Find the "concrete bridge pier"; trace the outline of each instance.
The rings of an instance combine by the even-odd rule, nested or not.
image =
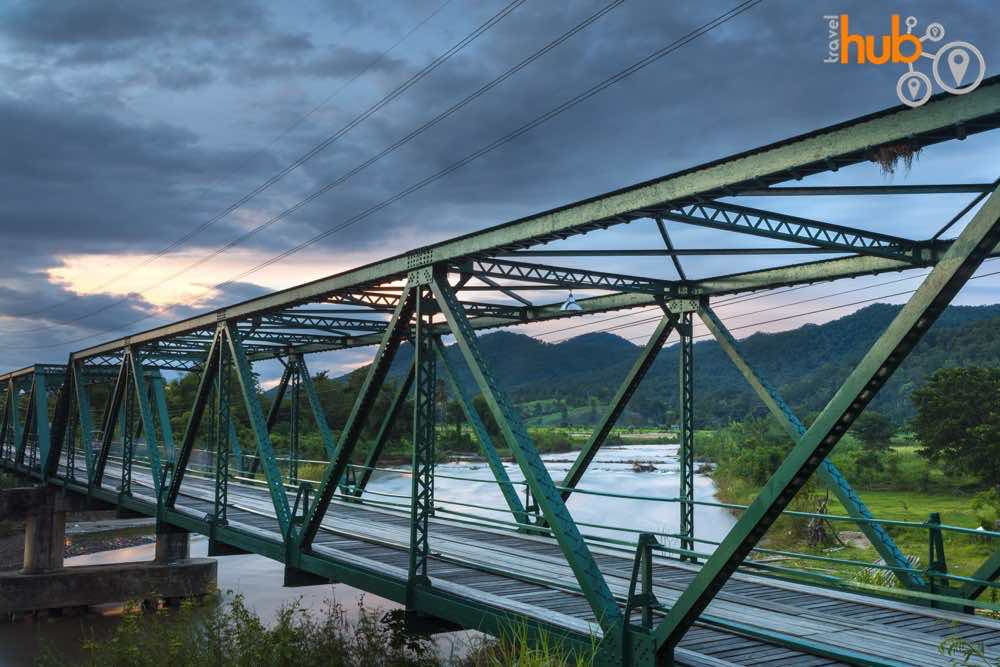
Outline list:
[[[22,574],[35,574],[62,569],[65,547],[65,525],[67,512],[58,505],[58,495],[52,491],[38,493],[30,493],[31,497],[38,498],[41,502],[24,517],[25,525],[25,536]]]
[[[59,615],[65,610],[76,611],[94,605],[139,600],[153,607],[161,600],[174,605],[184,598],[208,594],[216,588],[217,566],[215,559],[190,559],[189,533],[163,523],[157,526],[155,557],[152,561],[73,567],[64,567],[66,512],[94,509],[84,495],[66,494],[51,486],[0,490],[0,519],[25,521],[24,566],[19,572],[0,573],[0,613],[9,615],[45,611],[52,615]]]

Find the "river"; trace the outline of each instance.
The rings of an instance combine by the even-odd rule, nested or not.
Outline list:
[[[657,498],[675,498],[679,493],[677,445],[651,445],[610,446],[598,453],[580,484],[580,489]],[[279,563],[254,554],[219,558],[218,581],[220,591],[241,592],[249,604],[265,619],[270,619],[283,604],[299,598],[305,608],[320,610],[333,597],[351,613],[363,593],[343,584],[292,589],[282,588],[283,570]],[[111,606],[80,616],[0,623],[0,667],[25,667],[33,664],[34,657],[43,646],[65,653],[77,652],[82,637],[99,636],[112,629],[120,612],[119,606]],[[664,533],[677,532],[679,524],[678,504],[576,493],[570,498],[569,507],[576,521]],[[451,479],[447,476],[492,480],[488,467],[480,462],[456,461],[436,466],[435,503],[448,509],[503,520],[510,518],[502,512],[490,512],[463,505],[467,504],[503,508],[503,500],[496,485]],[[696,537],[719,542],[736,521],[728,511],[719,508],[695,506]],[[65,559],[67,566],[148,560],[153,559],[153,544],[149,544]],[[367,489],[382,494],[408,494],[411,482],[408,472],[376,472]],[[544,455],[547,469],[559,481],[569,469],[575,452]],[[715,500],[715,485],[708,476],[695,475],[695,499]],[[586,535],[634,540],[634,535],[604,528],[580,527]],[[191,545],[192,556],[206,556],[208,540],[193,535]],[[392,608],[392,602],[364,593],[366,608]],[[507,463],[508,474],[514,482],[524,479],[516,465]],[[645,472],[633,471],[633,461],[651,464],[656,470]],[[401,502],[386,495],[382,499]]]

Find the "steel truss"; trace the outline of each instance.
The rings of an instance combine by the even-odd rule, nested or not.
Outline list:
[[[432,553],[436,383],[438,370],[465,413],[512,516],[523,532],[553,535],[598,625],[603,664],[652,664],[657,653],[663,661],[813,472],[817,472],[910,589],[928,589],[841,474],[825,457],[981,262],[1000,247],[1000,202],[995,185],[963,184],[928,186],[781,186],[777,184],[869,160],[880,146],[904,144],[913,150],[1000,127],[1000,79],[992,78],[965,96],[938,96],[919,109],[898,107],[563,207],[470,234],[202,315],[75,352],[65,365],[36,365],[1,376],[0,465],[136,511],[150,511],[130,488],[129,472],[140,457],[152,472],[158,521],[210,535],[212,543],[268,555],[295,571],[342,580],[406,604],[412,611],[494,631],[517,613],[503,614],[474,600],[463,600],[435,586]],[[650,535],[642,538],[629,597],[612,592],[566,504],[671,333],[680,337],[681,547],[693,553],[694,365],[691,326],[697,314],[795,444],[763,490],[665,616],[657,616],[651,556],[659,546]],[[916,268],[931,267],[927,278],[808,430],[747,360],[710,304],[717,296]],[[499,385],[476,337],[480,330],[652,306],[664,313],[560,487],[554,483],[511,399]],[[367,502],[364,491],[412,390],[413,394],[411,532],[406,585],[321,554],[313,543],[320,525],[340,501]],[[866,194],[905,194],[911,192],[967,192],[988,198],[956,240],[910,239],[724,202],[734,196]],[[644,250],[670,257],[679,279],[670,280],[504,259],[545,243],[643,219],[654,221],[662,243]],[[720,276],[690,277],[676,258],[696,250],[674,247],[663,220],[778,240],[846,256]],[[252,476],[262,470],[283,541],[280,547],[227,524],[228,481],[243,468],[232,408],[241,400],[253,442]],[[333,431],[306,363],[307,354],[366,346],[377,348],[348,418]],[[210,442],[215,493],[210,516],[196,520],[177,506],[196,443]],[[295,472],[303,394],[312,412],[328,462],[316,493]],[[175,442],[161,371],[198,374],[198,384],[185,429]],[[454,336],[458,351],[499,428],[502,442],[493,442],[443,347],[441,336]],[[252,363],[279,358],[286,366],[266,415]],[[389,384],[390,368],[403,342],[414,347],[414,363],[394,382],[388,410],[372,425],[374,405]],[[283,472],[270,436],[289,397],[292,443],[288,472]],[[498,445],[509,447],[537,505],[537,517],[520,500],[497,452]],[[121,492],[111,489],[104,476],[113,447],[121,443]],[[1000,575],[1000,551],[985,561],[973,579],[986,582]],[[370,425],[374,433],[357,476],[348,473]],[[563,308],[563,294],[546,301],[545,294],[584,289],[575,311]],[[944,592],[966,602],[983,591],[981,584]],[[109,385],[108,399],[93,406],[93,386]],[[642,608],[642,624],[631,623],[624,608]],[[75,459],[83,456],[86,479],[78,479]],[[590,639],[569,634],[583,646]]]

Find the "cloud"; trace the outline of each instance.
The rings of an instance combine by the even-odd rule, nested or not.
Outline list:
[[[77,295],[51,279],[49,271],[72,256],[122,257],[121,272],[213,219],[220,211],[340,128],[491,16],[497,7],[448,5],[384,59],[380,54],[443,4],[432,0],[388,6],[367,2],[276,5],[244,0],[231,2],[131,3],[93,2],[15,3],[0,10],[0,117],[6,141],[0,160],[0,319],[40,304],[70,301],[56,313],[23,317],[18,329],[61,323],[119,299],[123,303],[50,335],[56,341],[121,327],[156,308],[142,295],[122,296],[166,272],[137,271],[112,293]],[[302,282],[326,266],[337,269],[495,224],[893,105],[897,68],[824,65],[825,35],[821,14],[848,11],[857,30],[885,30],[888,11],[869,2],[766,3],[415,194],[325,238],[309,252],[309,274],[296,255],[284,261],[286,285]],[[657,0],[630,0],[429,131],[222,256],[253,266],[351,218],[495,140],[712,18],[724,8],[700,5],[681,12]],[[527,3],[377,113],[239,209],[212,224],[161,262],[172,268],[195,262],[338,178],[555,38],[605,3]],[[953,38],[967,40],[982,48],[991,74],[1000,62],[995,16],[980,3],[952,3],[944,17],[939,4],[926,1],[906,5],[922,21],[941,20]],[[960,146],[929,149],[912,172],[919,181],[978,179],[998,141],[975,136]],[[840,207],[822,201],[786,203],[794,213],[856,224],[867,214],[874,229],[898,230],[905,208],[857,201]],[[658,241],[653,228],[638,224],[584,238],[580,243],[635,248]],[[176,317],[260,293],[253,273],[207,303],[178,304]],[[677,242],[691,246],[716,240],[697,229],[677,228]],[[840,173],[841,182],[872,182],[875,171],[866,166]],[[693,273],[735,269],[730,258],[691,264]],[[925,234],[943,210],[922,207],[916,234]],[[209,262],[177,279],[208,285]],[[378,65],[339,94],[342,84],[378,61]],[[651,261],[629,269],[659,270]]]

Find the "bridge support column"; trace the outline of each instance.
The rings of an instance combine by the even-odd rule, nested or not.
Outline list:
[[[40,610],[59,615],[64,610],[137,599],[175,603],[182,598],[209,594],[216,586],[217,562],[210,559],[190,559],[189,554],[189,533],[161,522],[157,527],[155,561],[72,567],[64,567],[65,521],[66,513],[96,508],[85,494],[64,493],[54,487],[39,487],[0,490],[0,519],[24,520],[26,525],[24,559],[22,571],[0,573],[0,614],[36,613]]]
[[[59,569],[63,567],[63,557],[65,546],[65,524],[66,512],[57,509],[57,495],[54,489],[45,489],[41,496],[42,503],[25,518],[25,535],[24,554],[22,574],[35,574]]]
[[[179,528],[166,524],[158,523],[156,530],[155,563],[169,563],[190,558],[190,533]]]

